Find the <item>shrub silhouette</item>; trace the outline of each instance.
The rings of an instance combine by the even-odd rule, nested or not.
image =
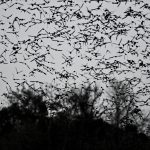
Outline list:
[[[131,124],[136,124],[137,126],[137,122],[141,119],[142,119],[142,113],[139,107],[138,108],[139,102],[138,104],[137,98],[134,93],[132,89],[129,84],[122,81],[119,81],[115,80],[111,83],[110,84],[111,90],[107,93],[109,97],[107,100],[108,107],[109,109],[105,112],[107,113],[106,116],[110,118],[111,122],[117,126],[118,127],[123,127],[127,126]]]
[[[4,108],[0,111],[0,117],[2,118],[0,121],[1,133],[3,133],[3,135],[7,136],[7,140],[5,140],[2,136],[1,138],[2,142],[4,139],[4,143],[0,142],[2,146],[6,146],[4,149],[33,149],[38,149],[43,147],[47,147],[47,132],[48,124],[47,117],[48,113],[46,103],[47,102],[43,101],[43,96],[32,91],[32,89],[27,89],[23,88],[22,90],[16,92],[12,91],[12,93],[7,96],[8,99],[10,103],[10,107]],[[6,141],[6,144],[9,140],[8,147],[5,144]]]
[[[56,99],[57,105],[56,105],[55,101],[51,102],[49,106],[55,106],[54,109],[59,111],[54,115],[47,117],[48,112],[47,109],[47,103],[43,101],[44,97],[41,93],[37,94],[29,89],[24,89],[18,92],[12,92],[8,97],[9,101],[13,101],[10,106],[1,110],[0,113],[1,120],[0,121],[0,146],[2,150],[17,150],[35,150],[33,149],[39,150],[43,149],[56,150],[77,150],[75,149],[84,150],[99,150],[97,149],[106,150],[126,150],[130,149],[143,150],[149,149],[150,142],[147,136],[137,131],[137,126],[130,124],[126,125],[125,129],[119,128],[116,125],[110,124],[95,115],[95,104],[101,95],[101,91],[95,90],[94,97],[92,94],[94,90],[89,85],[84,89],[77,91],[71,90],[68,95],[64,100],[62,96],[60,100]],[[64,105],[62,104],[65,99],[66,104]],[[56,106],[59,106],[58,110]]]

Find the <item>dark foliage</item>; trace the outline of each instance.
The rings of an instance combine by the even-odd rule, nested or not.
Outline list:
[[[47,117],[47,107],[46,103],[43,99],[42,95],[37,95],[31,90],[27,90],[23,89],[21,93],[14,92],[11,96],[11,100],[14,95],[16,97],[15,101],[7,108],[3,108],[0,112],[0,149],[3,150],[42,150],[40,149],[47,150],[45,149],[52,150],[90,150],[127,150],[132,149],[141,150],[145,150],[149,149],[150,145],[150,141],[148,137],[142,133],[138,133],[136,126],[132,125],[128,125],[123,129],[117,127],[113,125],[107,123],[101,119],[94,116],[94,111],[88,111],[90,106],[87,98],[82,105],[86,105],[81,107],[80,106],[79,101],[76,107],[80,107],[78,110],[81,113],[69,114],[66,109],[65,111],[61,111],[54,116]],[[85,93],[77,95],[73,98],[73,93],[68,99],[74,99],[73,107],[74,106],[75,100],[80,99],[81,102],[85,95],[89,96],[87,90]],[[26,100],[25,104],[23,100],[20,99],[24,97]],[[94,109],[94,107],[91,108]]]

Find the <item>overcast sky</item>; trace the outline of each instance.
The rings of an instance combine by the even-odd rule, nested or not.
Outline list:
[[[69,84],[80,83],[87,78],[92,81],[94,80],[104,86],[107,83],[100,83],[105,80],[105,75],[111,79],[116,78],[120,80],[127,80],[132,79],[135,91],[139,93],[142,91],[141,98],[149,96],[149,75],[150,77],[149,68],[150,57],[148,54],[150,50],[149,36],[150,32],[150,6],[144,4],[150,4],[149,0],[144,0],[136,4],[134,0],[130,2],[123,2],[119,4],[115,4],[115,0],[106,1],[102,2],[90,1],[73,0],[72,6],[69,0],[67,3],[60,0],[52,0],[46,3],[44,0],[32,0],[22,1],[12,0],[0,5],[0,77],[0,85],[1,89],[0,94],[6,91],[9,84],[13,90],[18,84],[14,82],[22,83],[24,80],[31,84],[35,81],[39,81],[45,83],[55,82],[61,84],[68,82]],[[132,18],[131,16],[125,17],[125,16],[130,8],[134,10]],[[71,74],[68,80],[60,78],[61,74],[67,75],[67,72]],[[117,35],[118,30],[123,30],[124,33]],[[36,83],[36,87],[43,85]],[[146,65],[139,66],[141,62]],[[100,20],[96,20],[96,18],[100,18]],[[95,69],[91,69],[93,65]],[[66,60],[70,60],[67,63]],[[115,65],[118,68],[114,68]],[[88,70],[87,65],[90,69]]]

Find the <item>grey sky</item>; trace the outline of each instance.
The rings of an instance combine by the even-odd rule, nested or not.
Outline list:
[[[132,83],[136,85],[135,92],[141,91],[145,90],[148,96],[150,88],[149,85],[149,73],[145,70],[149,70],[149,57],[144,57],[150,49],[149,37],[150,25],[150,9],[141,7],[146,3],[150,3],[148,0],[145,0],[136,6],[134,1],[126,3],[122,2],[120,5],[112,4],[113,0],[105,2],[98,3],[94,1],[85,3],[84,1],[74,0],[73,6],[61,7],[57,9],[53,9],[53,7],[64,5],[64,3],[56,0],[51,0],[46,6],[42,5],[39,7],[33,4],[37,3],[42,4],[44,0],[20,1],[14,0],[0,5],[0,48],[1,55],[0,60],[0,71],[5,78],[0,78],[1,94],[6,91],[7,81],[13,89],[16,85],[14,82],[22,83],[25,79],[31,84],[35,81],[48,82],[50,83],[52,79],[59,77],[58,73],[64,73],[67,71],[75,75],[75,80],[72,77],[67,80],[70,84],[76,83],[80,83],[87,78],[100,82],[104,87],[105,83],[101,83],[105,78],[105,74],[111,78],[116,78],[120,80],[129,79],[133,79]],[[90,21],[95,19],[93,15],[100,15],[100,19],[104,22],[106,21],[103,14],[107,15],[110,11],[112,19],[108,24],[110,27],[106,29],[101,21],[95,21],[92,25]],[[126,23],[125,27],[120,27],[120,29],[125,29],[127,30],[126,34],[120,35],[118,37],[114,34],[114,30],[110,28],[120,23]],[[147,19],[138,16],[134,17],[128,17],[124,18],[125,12],[131,7],[136,11],[146,15]],[[88,52],[94,49],[96,42],[104,42],[100,40],[104,40],[108,44],[96,47],[93,54]],[[35,60],[53,69],[48,71],[41,66],[39,66]],[[84,66],[95,67],[94,71],[86,71]],[[66,58],[72,58],[71,65],[64,63]],[[84,15],[87,19],[76,17],[75,12],[79,12],[80,15]],[[136,69],[139,65],[140,60],[142,60],[144,64],[148,64],[144,67],[140,67]],[[146,32],[141,28],[136,28],[143,23],[147,32]],[[59,78],[54,81],[61,84],[65,82],[66,79],[59,81]],[[45,73],[39,73],[37,70],[32,73],[33,70],[38,68]],[[141,79],[141,83],[137,84],[134,79]],[[113,70],[113,65],[120,65],[116,70]],[[126,43],[132,40],[137,42],[134,46],[132,42],[127,44]],[[132,60],[136,63],[132,65],[127,60]],[[52,38],[53,33],[57,34],[54,39]],[[102,8],[94,10],[96,8],[101,5]],[[56,20],[49,23],[47,22],[53,19]],[[58,29],[61,34],[59,36],[57,33]],[[86,34],[88,39],[86,43],[86,38],[84,34]],[[120,17],[115,20],[115,15]],[[18,49],[18,54],[13,52]],[[11,32],[17,32],[17,36]],[[45,61],[43,61],[44,57],[43,57],[46,53]],[[96,75],[98,75],[97,79],[93,79]],[[27,65],[20,63],[24,61]],[[59,20],[63,18],[65,22]],[[141,97],[145,96],[141,92]],[[96,28],[96,24],[99,29],[98,31]],[[119,53],[120,51],[124,51],[124,53]],[[143,50],[147,47],[147,51]],[[36,40],[36,35],[39,38]],[[84,40],[84,43],[79,41]],[[105,67],[110,64],[110,67]],[[16,46],[15,50],[12,49]],[[122,63],[118,64],[117,61]],[[60,51],[56,51],[57,48]],[[2,53],[5,51],[6,49],[6,53]],[[95,55],[97,52],[98,56]],[[64,23],[66,28],[62,23]],[[37,87],[42,85],[37,85]]]

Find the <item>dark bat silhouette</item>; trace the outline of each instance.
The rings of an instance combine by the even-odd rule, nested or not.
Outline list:
[[[84,60],[89,63],[81,65],[81,76],[86,77],[88,75],[95,79],[107,82],[111,81],[111,77],[115,72],[119,75],[130,73],[134,73],[139,69],[143,76],[149,77],[149,65],[147,61],[150,53],[149,50],[150,44],[149,39],[150,29],[146,23],[150,21],[148,10],[150,10],[150,5],[142,1],[132,1],[133,5],[129,8],[126,3],[131,3],[126,0],[122,1],[118,0],[114,1],[98,0],[83,1],[80,4],[74,1],[70,1],[60,0],[56,6],[50,1],[43,0],[39,2],[24,3],[27,5],[25,5],[21,2],[14,2],[8,3],[6,2],[0,3],[7,6],[3,9],[6,13],[2,15],[0,22],[0,30],[2,33],[0,39],[1,50],[0,55],[0,64],[10,63],[15,64],[19,63],[29,69],[30,75],[36,76],[36,73],[40,73],[45,76],[49,74],[53,75],[56,74],[56,78],[62,82],[68,80],[74,80],[79,78],[78,74],[67,71],[68,67],[72,67],[77,64],[74,63],[76,58],[80,61]],[[105,3],[112,4],[117,10],[122,4],[128,8],[123,12],[122,16],[116,13],[110,9],[106,8]],[[55,60],[55,56],[61,52],[62,60],[62,66],[67,67],[61,69],[64,71],[56,71],[54,66],[57,65],[57,60]],[[15,9],[18,13],[27,15],[27,17],[17,15],[13,12],[6,16],[8,10],[11,9]],[[27,36],[20,38],[20,31],[22,28]],[[12,34],[19,42],[14,42],[14,40],[10,38]],[[16,69],[15,73],[21,75],[23,72]],[[138,60],[128,58],[128,56],[136,57]],[[35,65],[34,70],[30,65],[31,62]],[[66,53],[67,45],[69,45],[69,51]],[[17,84],[17,86],[21,86],[21,80]],[[91,65],[93,61],[97,62],[93,66]],[[33,29],[37,29],[37,32],[32,32]],[[39,83],[33,80],[32,84]],[[133,32],[133,36],[128,34]],[[93,3],[97,5],[94,7]],[[88,7],[90,4],[92,8]],[[139,44],[142,43],[143,47]],[[136,77],[135,80],[139,81]],[[24,79],[22,82],[25,84]],[[133,82],[132,78],[130,82]]]

